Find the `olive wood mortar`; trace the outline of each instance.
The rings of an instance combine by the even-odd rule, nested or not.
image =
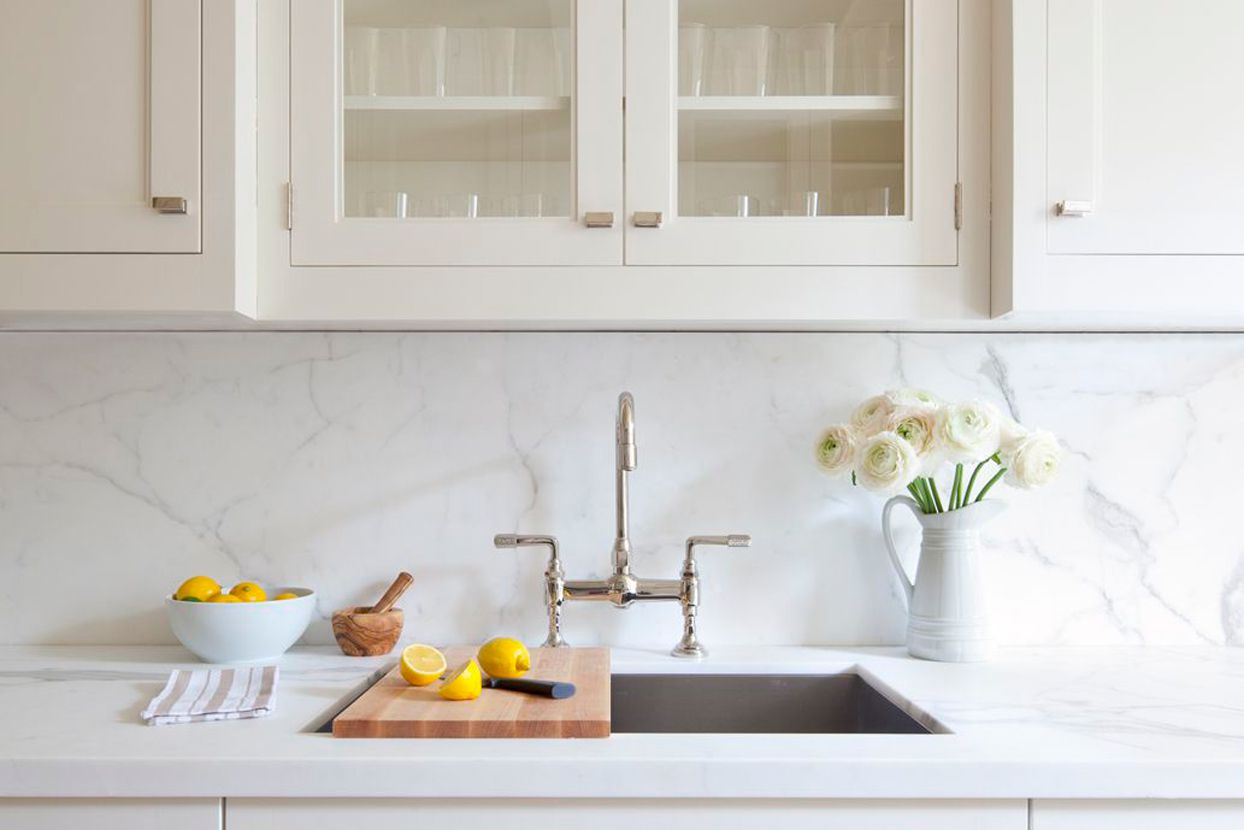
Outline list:
[[[332,616],[332,630],[340,648],[347,656],[378,656],[390,653],[401,636],[404,620],[403,610],[391,607],[414,580],[408,572],[401,572],[375,606],[364,606],[336,611]]]

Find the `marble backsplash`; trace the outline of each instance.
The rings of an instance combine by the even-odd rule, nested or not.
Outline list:
[[[1053,429],[1068,449],[1062,479],[1044,491],[1002,494],[1012,508],[990,528],[988,570],[1000,641],[1031,644],[1244,643],[1244,546],[1235,476],[1244,469],[1244,335],[911,334],[12,333],[0,335],[0,636],[5,643],[174,643],[159,600],[189,574],[317,587],[321,613],[374,598],[399,568],[415,573],[405,638],[441,643],[512,632],[534,641],[542,637],[541,552],[492,549],[494,532],[544,532],[559,535],[569,576],[605,574],[613,526],[613,421],[617,392],[635,393],[640,465],[632,477],[634,566],[641,575],[675,577],[685,535],[749,531],[752,549],[706,549],[701,630],[706,644],[901,643],[905,610],[879,541],[879,499],[818,473],[811,456],[816,433],[871,392],[898,385],[920,385],[950,397],[990,398],[1028,425]],[[672,604],[633,608],[569,605],[564,626],[570,640],[668,648],[677,638],[680,617]],[[332,642],[322,618],[307,638]],[[914,522],[906,522],[905,546],[914,552]]]

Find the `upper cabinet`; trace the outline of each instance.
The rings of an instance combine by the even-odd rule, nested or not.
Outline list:
[[[988,314],[988,0],[395,0],[303,0],[260,4],[260,318],[282,321],[330,320],[421,325],[579,327],[825,326],[829,321],[981,319]]]
[[[628,0],[626,166],[628,227],[625,261],[645,265],[785,265],[948,266],[958,262],[954,191],[958,182],[958,4],[953,0],[810,0],[758,3],[713,0]]]
[[[6,113],[0,147],[0,312],[133,311],[227,315],[253,308],[254,300],[237,290],[253,267],[236,259],[241,241],[253,237],[253,210],[240,217],[246,226],[239,234],[235,201],[253,201],[253,187],[238,175],[241,159],[253,158],[235,127],[238,101],[233,85],[238,59],[253,64],[253,23],[225,2],[199,0],[0,0],[0,108]],[[241,106],[253,117],[253,101],[242,97]],[[235,48],[249,37],[251,51]]]
[[[291,242],[291,265],[412,266],[617,265],[622,264],[622,14],[620,0],[323,0],[290,5],[291,100],[290,164],[295,214]]]
[[[1129,320],[1152,322],[1239,317],[1244,295],[1244,204],[1237,195],[1244,178],[1244,56],[1235,34],[1244,29],[1244,4],[1233,0],[1007,0],[997,9],[998,100],[995,112],[995,311],[1050,316],[1118,314]]]

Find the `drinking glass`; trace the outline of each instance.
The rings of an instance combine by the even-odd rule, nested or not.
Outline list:
[[[703,94],[703,90],[707,28],[704,24],[692,22],[680,25],[679,32],[679,96],[699,96]]]
[[[514,44],[513,73],[514,94],[533,96],[564,96],[569,94],[570,74],[570,43],[569,30],[565,28],[541,27],[528,27],[515,29]]]
[[[371,218],[406,218],[408,214],[408,194],[400,191],[366,191],[363,195],[363,216]]]
[[[375,67],[375,94],[385,96],[403,96],[411,94],[406,32],[402,29],[394,28],[381,28],[376,30]]]
[[[377,95],[377,64],[379,29],[372,27],[347,27],[344,32],[343,43],[343,87],[345,95]]]
[[[443,25],[423,28],[411,28],[404,31],[408,78],[408,90],[406,94],[421,96],[445,96],[445,62],[447,30]]]
[[[714,95],[761,96],[766,94],[768,75],[770,29],[764,25],[743,26],[714,28],[711,33],[706,72],[706,94]]]
[[[447,94],[457,96],[509,96],[514,94],[515,29],[511,27],[469,28],[454,27],[448,30],[446,52],[446,75],[445,79]]]
[[[775,30],[776,69],[775,94],[802,96],[820,96],[833,94],[835,38],[836,25],[832,23],[823,23]]]
[[[841,74],[838,90],[843,94],[866,95],[900,95],[903,91],[903,62],[905,47],[903,27],[899,24],[872,24],[846,27],[838,39],[843,52],[839,64]]]

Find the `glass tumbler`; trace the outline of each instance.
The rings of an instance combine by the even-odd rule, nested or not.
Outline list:
[[[770,27],[763,25],[712,28],[705,77],[706,95],[761,96],[767,93],[770,34]]]
[[[708,36],[707,26],[699,23],[683,23],[679,29],[679,96],[699,96],[703,94],[706,44]]]
[[[453,27],[447,31],[445,83],[447,94],[453,96],[509,96],[514,94],[515,29],[510,27],[474,28]]]
[[[561,97],[569,94],[570,72],[570,43],[569,30],[565,28],[541,27],[526,27],[515,30],[514,42],[513,75],[514,94],[528,96],[552,96]]]
[[[832,95],[834,91],[835,37],[836,26],[832,22],[775,30],[776,69],[775,94],[799,96],[817,96]]]
[[[345,95],[377,95],[377,66],[379,29],[372,27],[347,27],[344,32],[343,41],[343,87]]]
[[[408,94],[418,96],[442,96],[446,94],[445,81],[447,31],[444,26],[412,28],[404,30],[408,78]]]

